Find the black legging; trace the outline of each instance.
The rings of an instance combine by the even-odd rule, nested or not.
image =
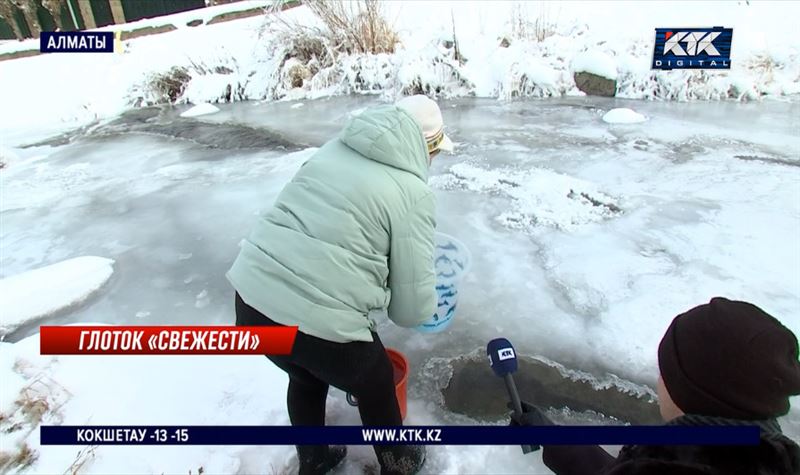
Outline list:
[[[396,397],[392,366],[384,347],[377,333],[372,332],[373,342],[358,342],[336,343],[298,332],[291,355],[283,356],[267,356],[273,363],[289,375],[287,405],[291,424],[297,426],[325,426],[326,401],[329,384],[350,393],[358,399],[358,408],[363,424],[369,426],[402,426],[402,419]],[[394,473],[392,467],[405,457],[411,457],[413,461],[420,456],[418,449],[407,446],[373,446],[384,473]],[[246,304],[237,293],[235,301],[236,311],[236,324],[240,326],[280,325]],[[317,459],[327,452],[327,446],[297,446],[298,457]]]

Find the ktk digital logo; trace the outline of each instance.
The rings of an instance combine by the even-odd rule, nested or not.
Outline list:
[[[670,70],[675,69],[730,69],[730,60],[733,28],[714,27],[712,28],[656,28],[655,41],[652,69]]]

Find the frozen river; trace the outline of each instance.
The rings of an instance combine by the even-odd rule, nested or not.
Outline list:
[[[473,253],[472,271],[462,284],[456,320],[444,334],[425,335],[395,327],[381,319],[383,341],[406,352],[413,367],[422,367],[432,358],[451,358],[477,349],[496,336],[508,336],[520,353],[541,356],[599,376],[609,372],[636,383],[652,385],[656,378],[656,346],[673,315],[718,295],[755,302],[800,334],[800,103],[659,103],[590,98],[569,98],[505,103],[477,98],[442,103],[448,132],[459,145],[455,155],[436,157],[430,179],[438,198],[438,229],[464,241]],[[11,342],[31,334],[43,323],[100,322],[119,324],[227,324],[233,321],[232,290],[223,276],[260,209],[267,207],[313,149],[336,134],[352,112],[377,102],[374,97],[347,97],[297,103],[241,103],[221,106],[221,112],[193,119],[179,118],[180,109],[145,109],[63,138],[19,150],[20,159],[2,171],[0,278],[83,254],[114,258],[116,272],[105,289],[84,306],[22,328],[6,337]],[[613,107],[631,107],[649,118],[645,123],[627,125],[603,123],[602,115]],[[800,435],[800,413],[796,409],[785,422],[792,436]],[[422,378],[412,378],[412,394],[424,393]]]

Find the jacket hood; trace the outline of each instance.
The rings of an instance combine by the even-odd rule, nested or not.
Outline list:
[[[345,127],[340,136],[340,140],[345,144],[367,158],[411,173],[427,182],[429,160],[427,149],[420,127],[409,113],[393,105],[387,105],[369,109],[351,120]]]

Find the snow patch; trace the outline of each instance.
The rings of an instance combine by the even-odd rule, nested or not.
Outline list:
[[[496,169],[485,168],[465,163],[452,165],[448,174],[431,177],[429,181],[433,187],[446,190],[453,189],[465,189],[492,195],[500,195],[511,200],[511,208],[501,212],[496,218],[504,227],[532,232],[542,228],[554,228],[568,230],[587,224],[612,218],[622,213],[622,209],[617,199],[603,192],[593,183],[549,170],[538,168],[526,170]]]
[[[202,116],[203,115],[211,114],[219,112],[219,108],[211,104],[207,103],[201,103],[184,112],[179,115],[185,118]]]
[[[643,122],[647,120],[645,116],[628,108],[615,108],[604,114],[602,120],[607,123],[614,124],[630,124]]]
[[[0,169],[3,169],[11,163],[19,160],[19,156],[12,149],[4,147],[5,146],[0,145]]]
[[[112,277],[114,260],[100,257],[84,256],[63,261],[58,263],[5,278],[0,281],[0,336],[10,333],[24,324],[79,304],[95,294]]]
[[[195,308],[201,309],[207,307],[210,303],[210,298],[208,295],[208,291],[205,289],[199,293],[196,297]]]
[[[586,72],[612,80],[616,80],[618,76],[617,65],[613,58],[602,52],[593,50],[582,53],[576,56],[572,61],[571,68],[573,72]]]

